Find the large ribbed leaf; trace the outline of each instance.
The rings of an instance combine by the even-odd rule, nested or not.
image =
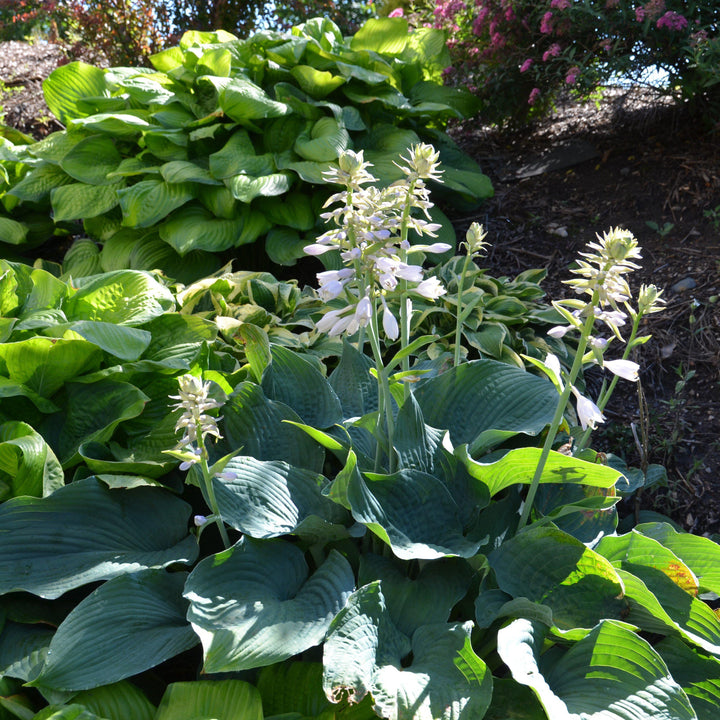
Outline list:
[[[309,132],[299,135],[294,146],[294,151],[304,159],[315,162],[328,162],[336,159],[348,148],[350,141],[349,135],[345,129],[341,127],[335,119],[328,117],[319,119],[311,128]]]
[[[172,293],[148,273],[132,270],[119,270],[88,278],[80,282],[78,291],[66,301],[63,307],[68,320],[90,320],[134,326],[142,324],[173,308],[174,300]]]
[[[12,245],[20,245],[24,243],[29,230],[28,225],[5,217],[0,218],[0,241]]]
[[[46,662],[32,684],[42,687],[68,691],[88,689],[118,681],[149,669],[197,644],[197,638],[185,618],[187,604],[181,595],[187,573],[168,573],[163,570],[145,570],[116,577],[103,584],[75,607],[59,627],[50,643]]]
[[[498,653],[509,667],[516,681],[533,689],[552,720],[671,720],[695,720],[695,715],[683,690],[670,676],[661,658],[646,641],[624,627],[611,621],[603,621],[558,659],[556,653],[544,663],[541,653],[545,631],[540,624],[520,618],[498,632]]]
[[[128,681],[122,681],[115,683],[83,691],[73,697],[73,702],[81,705],[101,717],[111,720],[127,720],[131,718],[135,720],[154,720],[156,710],[141,690]]]
[[[42,436],[35,431],[31,426],[21,422],[9,421],[0,425],[0,500],[22,496],[43,497],[63,486],[64,482],[63,470],[55,455]]]
[[[224,219],[218,218],[201,206],[193,204],[180,209],[170,218],[160,225],[159,230],[160,237],[177,251],[180,256],[184,256],[192,250],[205,250],[213,252],[221,252],[236,245],[241,237],[245,223],[244,218]]]
[[[308,65],[297,65],[291,69],[291,73],[302,90],[312,97],[318,99],[325,97],[338,87],[346,82],[345,78],[337,75],[333,75],[331,72],[319,70]]]
[[[450,430],[453,445],[468,443],[472,454],[519,433],[537,435],[551,422],[558,400],[557,392],[552,383],[512,366],[492,360],[479,360],[463,364],[433,378],[417,383],[415,394],[427,424],[437,428]]]
[[[358,350],[347,341],[343,339],[343,349],[340,361],[329,377],[330,384],[340,400],[345,418],[359,417],[378,409],[378,387],[377,382],[370,374],[370,369],[373,365],[372,360]]]
[[[59,67],[53,71],[43,84],[43,90],[46,102],[50,110],[62,123],[67,124],[70,119],[82,117],[92,114],[95,110],[85,111],[81,108],[84,99],[107,95],[105,72],[100,69],[82,62],[73,62]]]
[[[623,583],[609,561],[574,538],[552,527],[540,527],[534,526],[520,533],[489,554],[488,559],[494,571],[499,588],[515,598],[523,597],[551,608],[554,623],[561,631],[570,631],[576,628],[591,628],[602,618],[621,618],[629,605],[623,598]]]
[[[332,620],[344,605],[355,585],[351,566],[334,550],[311,576],[302,552],[297,547],[281,540],[254,541],[246,538],[228,550],[203,561],[195,568],[187,582],[185,593],[191,604],[188,617],[202,642],[205,655],[204,672],[225,672],[265,666],[293,656],[322,642]]]
[[[187,534],[187,523],[190,513],[190,506],[165,491],[152,488],[110,491],[93,477],[70,484],[42,499],[24,497],[7,501],[0,508],[0,593],[25,590],[41,597],[54,598],[76,587],[148,567],[163,567],[177,562],[190,563],[197,557],[197,542]]]
[[[367,50],[390,55],[402,53],[408,41],[408,24],[405,18],[373,18],[367,21],[352,38],[351,47],[353,51]]]
[[[257,197],[265,197],[281,195],[290,189],[293,180],[289,172],[281,172],[257,177],[241,174],[232,177],[227,182],[234,198],[247,204]]]
[[[30,172],[16,185],[7,194],[29,202],[37,202],[47,197],[53,189],[70,183],[74,180],[59,167],[53,164],[44,164],[35,168]]]
[[[114,178],[108,179],[107,174],[116,170],[122,159],[111,137],[104,135],[93,135],[79,142],[66,154],[60,162],[60,167],[69,175],[79,182],[94,185],[101,185],[112,184],[115,180]],[[89,212],[87,216],[92,216]]]
[[[27,681],[31,679],[36,667],[44,662],[49,644],[55,631],[44,624],[24,624],[6,621],[0,633],[0,677],[12,677]]]
[[[248,133],[244,130],[237,130],[220,150],[209,155],[209,166],[212,177],[220,179],[228,178],[240,174],[252,176],[259,176],[268,175],[274,172],[276,168],[271,154],[263,154],[258,156]]]
[[[154,179],[147,179],[139,182],[132,186],[118,191],[123,217],[123,224],[132,227],[147,227],[155,224],[167,216],[172,211],[186,203],[195,196],[195,189],[191,183],[169,183]]]
[[[246,456],[236,456],[224,468],[230,479],[215,479],[215,490],[220,513],[225,522],[246,535],[256,538],[276,537],[284,534],[315,535],[325,532],[327,538],[344,535],[344,527],[332,527],[336,523],[342,523],[347,516],[336,504],[322,495],[322,487],[327,481],[323,476],[276,461],[262,461]]]
[[[473,652],[470,640],[472,623],[438,624],[422,626],[413,634],[412,643],[394,627],[386,608],[379,582],[375,582],[361,588],[352,595],[347,604],[334,620],[324,648],[324,670],[323,683],[327,696],[334,701],[345,696],[352,702],[359,702],[368,692],[372,696],[375,710],[380,716],[392,720],[468,720],[482,717],[492,695],[492,678],[483,661]]]
[[[342,411],[340,402],[331,385],[315,366],[298,354],[280,346],[275,345],[271,348],[272,362],[265,370],[262,380],[262,388],[268,398],[288,405],[299,415],[303,422],[318,428],[325,428],[342,421]]]
[[[276,117],[288,114],[292,111],[288,105],[271,99],[262,88],[240,75],[236,75],[231,81],[226,84],[219,101],[220,107],[229,117],[236,121],[243,123],[254,120]]]
[[[81,320],[60,326],[62,330],[69,329],[78,334],[104,351],[113,356],[123,360],[137,360],[147,348],[151,341],[152,337],[151,333],[145,330],[107,322]]]
[[[228,680],[198,680],[190,682],[179,682],[170,684],[164,694],[154,720],[208,720],[215,718],[226,720],[263,720],[263,708],[259,692],[250,684],[239,680],[230,679]]]

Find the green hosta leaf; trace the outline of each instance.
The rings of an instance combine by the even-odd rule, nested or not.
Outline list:
[[[105,135],[94,135],[79,141],[63,158],[60,162],[60,166],[66,173],[79,182],[94,185],[112,184],[113,180],[108,178],[108,174],[116,170],[122,159],[120,154],[111,138]]]
[[[73,697],[73,702],[81,705],[101,717],[111,720],[127,720],[131,718],[135,720],[155,720],[155,708],[141,691],[132,683],[125,681],[119,682],[80,692]]]
[[[0,364],[6,376],[12,381],[25,386],[41,396],[49,398],[69,380],[98,368],[103,357],[98,347],[84,340],[68,339],[54,339],[42,337],[34,337],[24,341],[7,343],[0,345]]]
[[[510,678],[494,678],[492,700],[483,720],[547,720],[547,716],[537,698],[529,687],[520,685]]]
[[[262,196],[267,197],[281,195],[290,189],[292,182],[292,177],[287,171],[258,177],[239,174],[231,178],[226,182],[234,198],[245,203],[250,203],[254,198]]]
[[[684,644],[679,638],[673,636],[663,639],[655,648],[667,665],[674,680],[680,684],[690,700],[699,720],[715,720],[720,702],[720,661],[716,658],[705,656]]]
[[[699,592],[713,592],[720,595],[720,547],[710,539],[676,531],[667,523],[644,523],[636,526],[635,531],[655,540],[681,560],[696,576],[699,584]]]
[[[146,331],[151,332],[152,340],[144,355],[145,359],[156,362],[171,363],[181,362],[188,367],[196,358],[204,343],[213,341],[217,335],[217,329],[214,324],[197,315],[182,315],[178,313],[165,313],[144,326]]]
[[[60,327],[70,329],[109,354],[122,360],[134,361],[138,359],[148,347],[152,339],[151,333],[146,330],[106,322],[92,321],[76,321]]]
[[[26,681],[30,680],[36,667],[44,662],[50,641],[54,633],[53,629],[41,624],[24,624],[6,621],[0,633],[0,676],[17,678]]]
[[[220,107],[230,118],[238,122],[246,124],[250,121],[260,119],[277,117],[289,114],[292,110],[285,104],[271,99],[262,88],[242,76],[236,76],[226,84],[224,91],[220,95],[219,101]]]
[[[68,126],[70,130],[83,129],[90,131],[94,130],[107,135],[129,138],[149,129],[151,125],[149,111],[141,110],[128,110],[122,113],[118,112],[99,112],[90,116],[72,119]]]
[[[154,720],[209,720],[213,718],[222,718],[222,720],[263,720],[263,708],[259,693],[253,686],[243,681],[232,679],[228,680],[198,680],[190,682],[179,682],[170,684],[164,694]]]
[[[197,543],[186,531],[191,507],[165,491],[152,488],[111,491],[95,479],[89,478],[64,486],[46,498],[15,498],[0,505],[3,532],[0,536],[0,592],[27,591],[45,598],[56,598],[76,587],[151,567],[164,567],[178,562],[189,564],[197,558]]]
[[[221,446],[227,453],[241,446],[244,454],[252,456],[260,460],[282,460],[294,466],[320,472],[323,464],[324,452],[320,446],[301,430],[283,421],[288,420],[300,422],[299,416],[290,408],[280,403],[269,400],[264,395],[260,387],[252,383],[246,382],[239,384],[223,408],[225,441]]]
[[[303,555],[297,547],[280,540],[255,541],[244,539],[230,549],[203,561],[193,571],[186,584],[185,595],[191,602],[188,618],[201,639],[205,654],[204,672],[225,672],[265,666],[286,659],[322,642],[333,618],[345,604],[354,586],[354,578],[349,563],[334,550],[311,576]]]
[[[295,265],[298,259],[305,257],[304,247],[308,244],[307,239],[300,236],[297,231],[287,228],[272,228],[266,237],[265,248],[267,254],[271,261],[279,265],[290,266]]]
[[[491,181],[487,176],[482,173],[459,169],[451,167],[444,166],[443,183],[445,188],[456,191],[473,199],[483,199],[492,197],[494,194],[494,189]]]
[[[80,460],[77,452],[80,445],[92,441],[102,442],[108,440],[119,423],[140,414],[148,398],[133,385],[108,379],[88,384],[76,382],[68,382],[65,387],[66,402],[62,411],[46,418],[40,429],[43,435],[56,452],[64,467],[71,466]]]
[[[363,586],[375,580],[381,581],[389,614],[395,626],[409,638],[421,626],[448,622],[452,608],[466,595],[472,580],[473,571],[466,561],[456,558],[444,558],[424,565],[417,576],[412,579],[407,575],[407,568],[396,560],[367,553],[361,556],[358,583]]]
[[[191,162],[178,160],[169,162],[161,166],[160,171],[164,180],[169,183],[196,183],[210,185],[221,185],[220,181],[214,178],[209,171]]]
[[[467,447],[456,448],[455,454],[466,468],[468,473],[488,487],[491,495],[495,495],[513,484],[531,484],[541,453],[541,448],[518,448],[510,451],[497,461],[484,463],[473,460],[467,453]],[[569,483],[604,488],[612,488],[621,474],[607,466],[592,463],[551,451],[540,478],[540,483]]]
[[[80,104],[85,98],[89,98],[108,95],[105,80],[105,71],[82,62],[73,62],[59,67],[50,74],[43,84],[43,90],[46,103],[53,114],[65,125],[72,119],[86,116],[92,112],[83,112],[80,108]]]
[[[82,183],[73,183],[53,189],[51,193],[51,202],[55,222],[60,222],[97,216],[108,212],[118,204],[122,185],[89,185]]]
[[[340,401],[328,381],[315,366],[298,354],[280,346],[271,346],[272,362],[263,375],[262,386],[266,396],[272,400],[284,403],[297,412],[303,422],[318,428],[326,428],[342,420],[342,413]]]
[[[312,127],[309,133],[305,133],[298,136],[293,149],[304,159],[316,162],[328,162],[337,159],[343,151],[347,149],[350,143],[350,138],[346,130],[339,125],[333,118],[325,117],[319,119]]]
[[[193,204],[180,209],[159,227],[159,233],[161,238],[170,245],[182,256],[193,250],[199,249],[214,252],[221,252],[235,246],[242,234],[245,223],[243,218],[229,220],[216,218],[209,212],[202,207]]]
[[[557,391],[550,382],[507,364],[490,360],[479,360],[463,364],[429,380],[422,380],[416,384],[415,396],[427,424],[433,427],[449,430],[454,445],[468,443],[472,454],[520,433],[537,436],[551,421],[558,401]]]
[[[471,623],[425,625],[414,633],[411,644],[393,625],[387,612],[379,583],[371,583],[355,592],[333,622],[324,649],[324,672],[323,683],[327,696],[333,701],[345,696],[352,702],[358,702],[368,693],[372,695],[375,710],[380,716],[394,720],[460,720],[483,717],[492,695],[492,678],[483,661],[474,654],[470,641]],[[412,663],[406,662],[411,651]]]
[[[588,635],[552,664],[540,656],[544,634],[540,625],[520,618],[498,632],[498,653],[510,668],[516,682],[531,687],[553,720],[610,720],[694,720],[695,715],[684,692],[670,676],[661,658],[648,643],[629,630],[611,621],[602,621]]]
[[[112,489],[117,488],[147,486],[164,487],[163,483],[154,482],[151,478],[156,478],[166,474],[174,463],[168,456],[165,462],[137,459],[138,451],[125,459],[119,450],[115,455],[101,443],[91,441],[78,447],[78,453],[91,472],[100,480]]]
[[[186,573],[168,573],[162,570],[145,570],[116,577],[103,584],[80,603],[61,624],[51,641],[46,662],[39,675],[32,683],[37,686],[68,691],[88,689],[118,681],[146,670],[196,645],[197,638],[185,619],[187,604],[181,597]]]
[[[209,165],[211,174],[214,178],[221,179],[232,177],[239,174],[245,174],[251,176],[260,176],[272,174],[276,168],[271,154],[257,155],[253,144],[248,133],[244,130],[237,130],[231,137],[222,149],[209,156]]]
[[[394,55],[401,54],[407,44],[409,32],[407,20],[403,18],[385,18],[372,18],[365,23],[352,38],[351,45],[352,51],[367,50],[383,54]]]
[[[230,460],[223,470],[233,479],[218,479],[214,481],[219,511],[225,522],[246,535],[256,538],[276,537],[285,534],[307,535],[306,528],[313,533],[325,528],[327,535],[344,535],[343,528],[332,528],[333,523],[342,523],[346,516],[335,503],[323,496],[321,490],[327,481],[323,476],[276,461],[262,461],[249,457],[239,456]]]
[[[48,495],[64,485],[64,477],[62,468],[55,455],[42,436],[26,423],[14,421],[10,421],[0,425],[0,500],[21,496],[42,497]],[[2,491],[3,485],[7,486],[7,491]]]
[[[348,482],[344,490],[337,487],[338,478],[330,492],[340,503],[349,507],[355,519],[365,525],[392,548],[394,554],[401,559],[434,559],[448,555],[474,556],[483,542],[465,535],[460,511],[454,499],[442,481],[432,475],[417,470],[403,469],[391,475],[368,473],[362,474],[352,466],[355,457],[351,455],[344,475],[340,477],[340,483]]]
[[[48,196],[53,189],[70,183],[74,180],[59,167],[53,164],[39,165],[31,171],[16,185],[7,194],[16,197],[23,201],[32,202],[39,202]]]
[[[174,210],[187,202],[195,196],[195,189],[191,183],[169,183],[154,179],[150,179],[141,181],[130,187],[118,191],[123,217],[123,224],[132,227],[148,227],[157,223],[168,215]]]
[[[318,70],[308,65],[297,65],[291,69],[291,73],[302,90],[312,97],[317,99],[325,97],[346,82],[345,77],[334,75],[331,72]]]
[[[0,217],[0,241],[12,245],[20,245],[24,243],[28,233],[29,229],[26,224],[8,218]]]
[[[148,273],[131,270],[118,270],[86,279],[81,282],[78,291],[65,302],[64,307],[68,320],[89,320],[133,326],[141,325],[173,308],[174,300],[172,293]]]
[[[530,527],[504,543],[487,557],[494,571],[499,588],[515,598],[524,597],[533,602],[544,604],[552,609],[554,625],[562,631],[569,631],[576,628],[591,628],[602,618],[621,618],[629,605],[623,598],[623,583],[609,561],[577,540],[553,527]]]
[[[294,192],[282,198],[266,198],[257,200],[257,206],[275,225],[284,225],[302,231],[309,231],[315,226],[316,218],[312,208],[310,197],[304,193]]]
[[[99,274],[102,270],[102,265],[100,259],[100,249],[94,241],[88,238],[77,238],[65,255],[63,259],[63,270],[66,277],[76,278]]]
[[[30,714],[27,720],[107,720],[107,718],[103,718],[88,710],[79,704],[72,703],[68,705],[52,705],[48,706],[35,715]]]

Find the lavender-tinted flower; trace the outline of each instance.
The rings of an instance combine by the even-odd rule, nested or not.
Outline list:
[[[191,375],[187,374],[178,378],[179,388],[179,395],[169,397],[179,400],[178,404],[173,405],[173,409],[182,409],[183,411],[175,426],[176,432],[183,431],[183,435],[176,448],[181,449],[189,448],[192,453],[197,454],[195,447],[199,441],[203,442],[208,435],[220,438],[221,434],[217,425],[217,419],[212,416],[208,415],[206,411],[219,408],[220,404],[209,396],[210,382],[204,383],[199,379]]]

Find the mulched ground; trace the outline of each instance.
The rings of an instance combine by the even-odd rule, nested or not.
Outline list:
[[[623,455],[631,464],[640,465],[643,460],[665,464],[670,474],[669,487],[642,494],[641,505],[668,514],[692,532],[709,535],[720,531],[720,250],[720,127],[708,128],[683,110],[669,105],[644,89],[610,89],[600,104],[563,102],[547,120],[519,131],[502,131],[470,121],[451,130],[457,142],[476,159],[493,181],[496,196],[483,209],[482,214],[455,219],[460,234],[475,219],[485,224],[494,247],[486,261],[492,275],[513,275],[530,267],[547,267],[550,273],[544,286],[551,300],[566,296],[567,268],[586,243],[612,226],[626,227],[636,235],[643,250],[643,268],[632,277],[634,287],[651,282],[666,290],[667,310],[648,319],[646,330],[654,337],[639,353],[646,410],[641,414],[636,387],[621,381],[607,413],[611,421],[593,441],[596,449]],[[0,94],[6,124],[39,138],[60,128],[42,101],[41,82],[55,66],[77,57],[77,50],[48,44],[0,43],[0,79],[9,91]],[[644,425],[649,436],[643,441]]]

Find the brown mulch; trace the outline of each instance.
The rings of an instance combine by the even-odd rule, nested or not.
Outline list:
[[[675,108],[645,89],[610,89],[599,104],[562,102],[550,117],[530,128],[502,131],[473,122],[458,125],[451,131],[457,142],[478,161],[494,183],[495,197],[478,212],[455,220],[460,236],[473,219],[485,224],[493,247],[486,263],[495,276],[512,275],[531,267],[547,267],[550,273],[544,285],[551,300],[565,296],[568,267],[586,243],[614,225],[628,228],[635,234],[643,250],[643,266],[633,279],[634,286],[651,282],[665,290],[667,310],[648,319],[645,328],[654,338],[638,352],[647,411],[640,414],[636,388],[621,380],[607,414],[611,422],[593,439],[596,449],[623,455],[630,464],[640,465],[643,460],[664,464],[670,473],[669,487],[642,494],[642,506],[668,514],[694,533],[711,534],[720,531],[720,245],[720,128],[709,129],[683,110]],[[7,89],[0,94],[6,124],[38,138],[61,128],[43,102],[40,82],[57,66],[78,57],[77,49],[41,43],[0,42],[0,79]],[[648,425],[648,440],[643,442],[642,425]],[[645,223],[653,221],[664,234],[652,229]]]

